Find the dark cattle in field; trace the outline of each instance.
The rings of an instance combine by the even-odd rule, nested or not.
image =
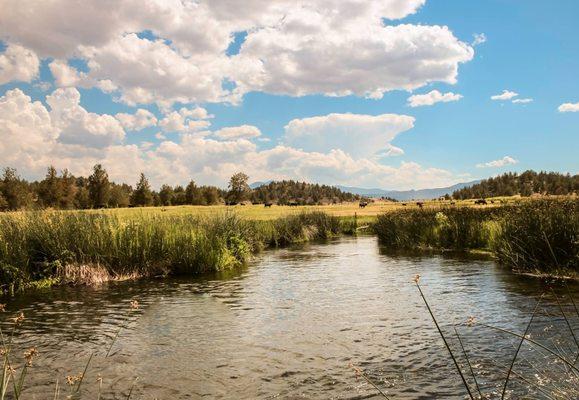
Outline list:
[[[298,205],[299,204],[295,201],[290,201],[288,204],[288,206],[293,207],[297,207]]]
[[[267,208],[271,208],[273,204],[274,203],[269,202],[265,202],[267,203],[264,203],[264,207]]]
[[[227,202],[226,205],[229,206],[234,206],[238,204],[237,202],[229,201],[231,202]]]
[[[364,208],[369,204],[366,202],[360,202],[359,205],[360,208]]]
[[[418,202],[416,203],[419,208],[423,208],[424,204],[423,202]]]
[[[479,199],[475,200],[474,204],[477,205],[486,205],[488,204],[486,200],[484,199]]]
[[[406,206],[408,204],[406,203],[402,203],[403,206]]]
[[[456,202],[455,201],[451,201],[450,204],[451,205],[456,205]]]

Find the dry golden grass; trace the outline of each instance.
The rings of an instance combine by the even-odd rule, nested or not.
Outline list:
[[[408,208],[419,208],[416,201],[401,202],[375,201],[364,208],[360,208],[358,202],[313,206],[299,206],[295,207],[274,205],[270,208],[266,208],[262,205],[245,205],[227,206],[223,205],[207,206],[193,206],[189,205],[177,206],[112,209],[104,211],[118,216],[125,217],[147,214],[175,216],[189,215],[206,216],[218,214],[228,211],[234,212],[240,216],[252,220],[272,220],[286,215],[297,214],[307,211],[321,211],[333,216],[344,217],[351,217],[355,216],[370,220],[383,213]],[[444,201],[432,200],[423,202],[425,208],[435,208],[451,205],[451,201]],[[520,197],[494,198],[494,204],[489,203],[486,207],[500,206],[501,201],[506,202],[520,201]],[[456,207],[474,206],[474,200],[452,201]],[[102,210],[96,210],[91,212],[102,212]]]

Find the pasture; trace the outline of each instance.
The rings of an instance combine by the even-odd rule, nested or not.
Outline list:
[[[228,206],[224,205],[202,206],[185,205],[179,206],[126,208],[102,210],[92,210],[84,211],[89,213],[104,212],[123,217],[138,216],[144,214],[156,215],[177,216],[191,215],[196,216],[209,216],[232,212],[245,219],[254,220],[271,220],[289,215],[312,211],[320,211],[332,216],[341,217],[357,217],[364,221],[374,220],[378,215],[402,209],[414,209],[419,208],[416,201],[396,202],[378,200],[370,203],[365,208],[360,208],[358,202],[352,202],[335,204],[308,206],[286,206],[274,205],[265,208],[263,204]],[[421,201],[426,209],[454,206],[459,207],[494,207],[506,203],[511,203],[522,199],[518,196],[492,199],[493,202],[485,206],[475,205],[475,200],[442,201],[438,200]]]

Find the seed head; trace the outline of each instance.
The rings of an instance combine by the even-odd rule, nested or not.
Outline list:
[[[413,279],[413,282],[417,284],[418,284],[421,276],[419,275],[421,274],[416,274]]]
[[[131,301],[130,305],[131,309],[137,309],[139,308],[139,304],[137,300],[132,300],[134,301]]]
[[[19,325],[23,322],[25,318],[23,312],[19,312],[21,313],[17,316],[10,319],[16,324],[14,325]]]
[[[24,357],[26,360],[28,366],[31,366],[32,364],[33,358],[38,355],[38,352],[36,348],[34,347],[33,347],[28,350],[24,352]]]
[[[474,316],[470,316],[467,320],[466,323],[468,327],[473,326],[476,322],[476,318]]]

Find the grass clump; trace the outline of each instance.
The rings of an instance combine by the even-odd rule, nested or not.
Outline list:
[[[579,201],[576,197],[565,199],[545,199],[521,202],[517,204],[491,208],[451,207],[432,209],[413,209],[397,211],[380,215],[372,227],[383,245],[396,249],[475,250],[491,251],[500,263],[520,272],[546,273],[557,275],[572,274],[576,275],[579,271]]]
[[[507,211],[500,221],[500,229],[496,238],[493,242],[493,251],[500,263],[522,272],[545,272],[550,273],[579,272],[579,199],[567,199],[565,200],[540,200],[507,207]]]
[[[5,291],[14,292],[34,285],[59,282],[66,283],[97,283],[114,279],[173,274],[197,274],[228,269],[244,263],[254,253],[268,246],[280,246],[292,243],[326,238],[339,234],[341,230],[340,219],[321,212],[294,214],[272,221],[255,221],[245,219],[232,212],[205,216],[165,216],[146,213],[124,217],[108,213],[56,212],[44,211],[40,212],[0,214],[0,283]]]
[[[418,248],[463,250],[474,249],[487,249],[495,226],[489,222],[495,219],[500,212],[498,208],[485,208],[479,209],[463,207],[458,208],[444,207],[436,209],[413,209],[397,211],[380,215],[373,226],[374,230],[383,244],[393,248],[406,249]]]

